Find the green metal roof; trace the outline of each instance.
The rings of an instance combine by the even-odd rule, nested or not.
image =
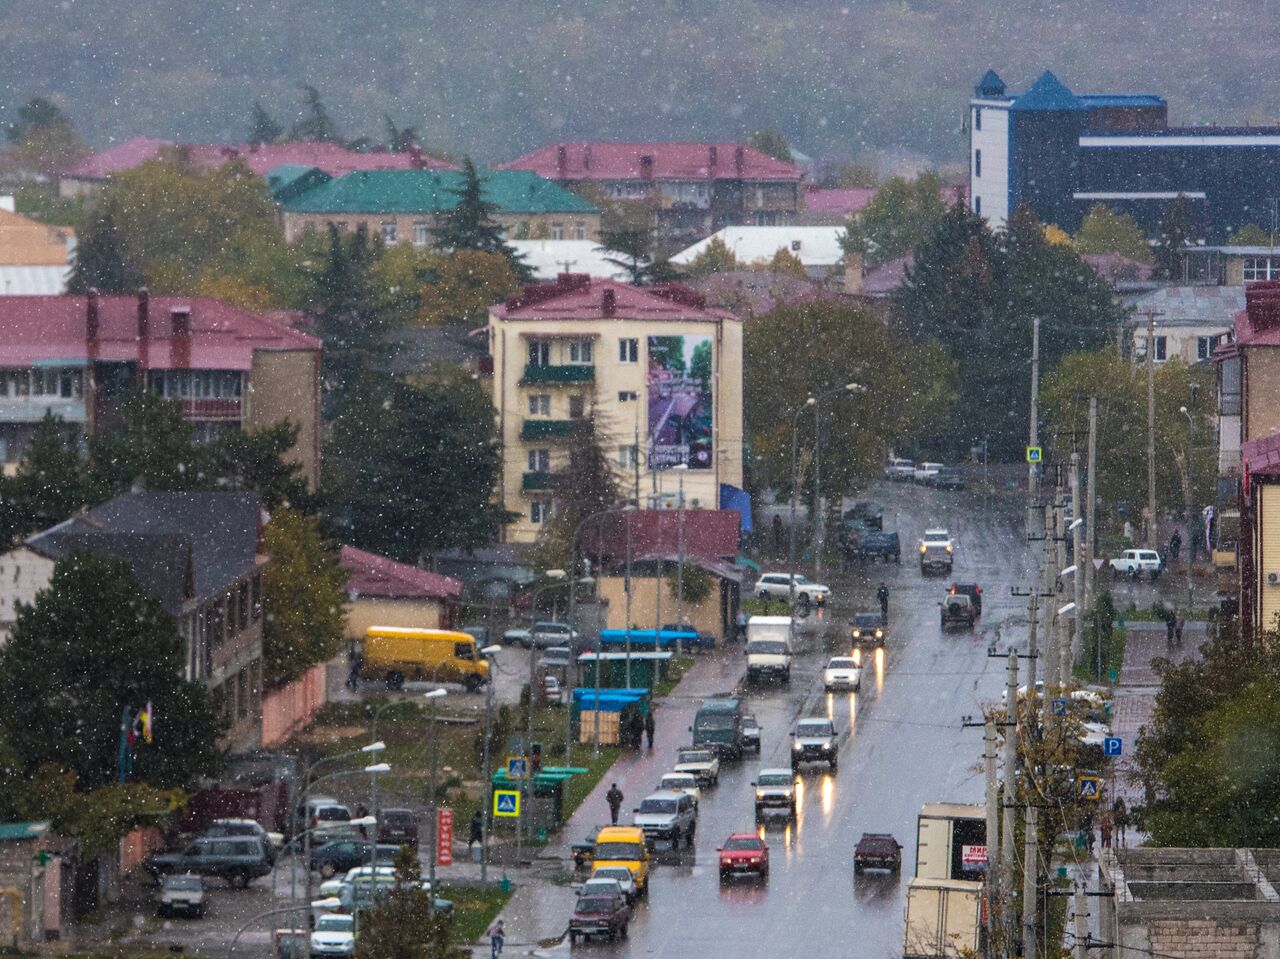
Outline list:
[[[332,179],[331,175],[315,167],[293,164],[287,164],[272,169],[266,174],[265,179],[274,199],[281,203],[295,198],[312,189]]]
[[[573,776],[587,773],[589,769],[578,767],[543,767],[532,779],[533,785],[553,785],[564,782]],[[521,783],[521,779],[508,779],[505,769],[499,769],[492,775],[492,784],[496,786],[513,786]]]
[[[408,213],[437,214],[452,209],[457,203],[456,191],[462,190],[464,179],[462,172],[446,170],[374,170],[353,172],[318,185],[295,197],[281,198],[282,205],[286,212],[331,214],[342,213]],[[566,213],[597,213],[597,208],[572,192],[529,171],[481,171],[483,198],[497,207],[498,212],[510,214]]]
[[[48,830],[50,823],[46,821],[26,822],[0,823],[0,841],[16,841],[39,838]]]

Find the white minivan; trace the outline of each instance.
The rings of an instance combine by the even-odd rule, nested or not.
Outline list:
[[[789,683],[793,656],[791,644],[792,617],[776,616],[753,616],[748,620],[746,649],[747,661],[747,678],[749,682],[775,677]]]

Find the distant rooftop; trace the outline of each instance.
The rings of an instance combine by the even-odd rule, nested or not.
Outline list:
[[[737,260],[745,264],[769,261],[779,250],[786,250],[797,258],[807,268],[831,267],[841,262],[844,253],[839,241],[846,234],[843,226],[727,226],[671,257],[671,262],[677,265],[688,265],[709,246],[714,239],[719,239],[734,255]]]
[[[704,180],[747,179],[760,180],[797,181],[803,176],[797,166],[776,159],[752,147],[733,142],[639,142],[625,143],[596,141],[551,144],[501,165],[501,169],[526,169],[555,180]]]
[[[1075,93],[1050,71],[1045,71],[1025,93],[1010,92],[1001,78],[989,69],[975,87],[975,98],[1007,101],[1013,110],[1061,110],[1117,108],[1161,108],[1166,106],[1165,98],[1149,93]]]
[[[734,319],[733,313],[708,307],[703,296],[691,288],[678,284],[665,284],[643,287],[576,274],[562,274],[552,283],[526,285],[520,294],[490,309],[500,320],[577,319],[638,319],[652,321],[673,321]]]

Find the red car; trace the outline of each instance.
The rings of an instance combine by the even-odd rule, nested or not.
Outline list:
[[[769,853],[767,845],[754,833],[731,834],[718,849],[719,857],[719,875],[722,882],[735,875],[752,874],[763,880],[768,878],[769,870]]]

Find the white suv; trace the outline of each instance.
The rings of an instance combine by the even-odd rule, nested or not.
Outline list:
[[[885,468],[885,477],[892,481],[911,481],[914,477],[915,464],[912,460],[900,458],[891,458]]]
[[[651,846],[661,839],[670,842],[672,850],[678,848],[682,838],[690,849],[694,844],[696,826],[697,808],[693,797],[687,793],[663,790],[645,797],[635,811],[634,825],[642,829],[646,840]]]
[[[932,570],[941,570],[950,573],[953,563],[953,556],[954,544],[947,529],[935,528],[926,530],[920,544],[920,556],[921,572],[925,573]]]
[[[1158,578],[1162,569],[1162,562],[1158,552],[1151,549],[1128,549],[1119,557],[1110,561],[1110,566],[1113,574],[1124,574],[1136,579],[1141,573],[1147,573],[1153,581]]]
[[[945,464],[938,462],[920,462],[915,465],[912,477],[915,483],[927,485],[936,478],[940,470],[944,468]]]
[[[761,599],[775,599],[788,600],[791,595],[791,581],[786,573],[764,573],[754,587],[754,594]],[[810,582],[804,576],[797,574],[794,577],[794,593],[797,600],[802,602],[806,601],[816,605],[823,605],[831,596],[830,586]]]

